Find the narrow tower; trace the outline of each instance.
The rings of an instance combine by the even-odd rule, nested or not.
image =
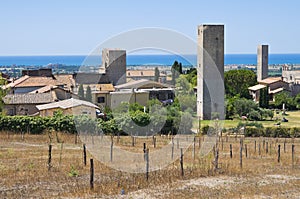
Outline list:
[[[259,45],[257,49],[257,81],[260,81],[268,77],[268,45]]]
[[[114,85],[117,85],[126,83],[126,52],[125,50],[113,49],[103,49],[102,52],[102,68],[104,69],[105,73],[108,77],[110,82]]]
[[[207,25],[206,24],[198,26],[198,46],[197,63],[198,61],[197,70],[197,115],[202,119],[212,119],[217,117],[220,119],[224,119],[224,55],[224,25]]]

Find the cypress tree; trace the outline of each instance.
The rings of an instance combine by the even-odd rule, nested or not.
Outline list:
[[[92,102],[92,94],[90,86],[87,86],[85,98],[87,101]]]
[[[78,93],[79,99],[82,99],[80,100],[84,99],[84,91],[83,86],[81,83],[78,89]]]

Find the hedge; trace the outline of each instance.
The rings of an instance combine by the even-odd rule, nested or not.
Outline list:
[[[294,127],[290,128],[274,127],[267,127],[265,128],[246,128],[245,135],[247,137],[261,137],[259,136],[266,137],[271,137],[288,138],[299,138],[300,136],[300,128]]]

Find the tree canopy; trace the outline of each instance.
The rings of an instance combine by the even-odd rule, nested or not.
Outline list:
[[[245,98],[250,99],[251,97],[248,90],[248,87],[253,86],[257,84],[257,79],[256,75],[253,71],[247,70],[232,70],[225,72],[224,77],[225,89],[226,97],[230,98],[231,97],[238,95],[242,98]]]

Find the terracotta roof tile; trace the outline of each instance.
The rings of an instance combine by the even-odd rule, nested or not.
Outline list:
[[[28,93],[26,94],[9,94],[4,97],[3,100],[5,104],[40,104],[49,103],[55,101],[55,99],[52,93],[39,93],[31,94],[33,93]]]

